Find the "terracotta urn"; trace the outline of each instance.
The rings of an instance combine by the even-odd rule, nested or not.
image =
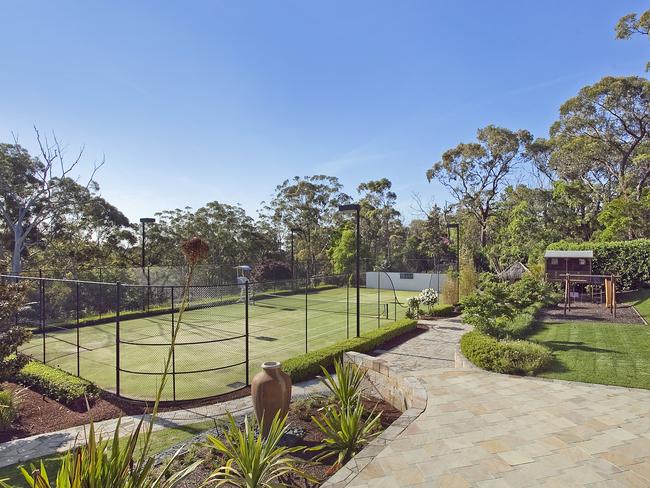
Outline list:
[[[292,385],[290,377],[281,370],[281,363],[277,361],[269,361],[262,364],[262,371],[256,374],[252,380],[251,389],[252,400],[256,416],[262,427],[262,434],[265,438],[269,431],[274,418],[279,410],[282,417],[288,413],[291,396],[291,389]]]

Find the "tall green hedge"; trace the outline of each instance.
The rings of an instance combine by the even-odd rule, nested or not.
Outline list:
[[[556,242],[547,247],[551,250],[593,250],[594,254],[592,273],[597,274],[615,274],[621,276],[620,282],[624,289],[636,288],[642,282],[650,282],[650,239],[639,239],[628,241],[594,242],[584,242],[578,243],[563,241]]]

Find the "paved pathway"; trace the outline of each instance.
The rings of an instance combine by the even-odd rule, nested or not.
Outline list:
[[[55,432],[37,435],[0,444],[0,468],[33,459],[54,454],[58,452],[65,452],[80,442],[85,442],[85,436],[88,426],[83,425]],[[154,430],[180,426],[223,417],[227,412],[240,415],[253,411],[250,396],[246,397],[216,404],[167,412],[161,412],[155,422]],[[292,398],[299,398],[318,392],[324,391],[322,384],[316,379],[294,385],[292,391]],[[117,423],[117,419],[112,419],[95,423],[96,433],[103,433],[104,438],[112,437]],[[120,427],[122,437],[131,433],[142,416],[129,416],[122,418]],[[150,416],[146,414],[145,419],[149,420]]]
[[[448,368],[458,330],[443,327],[453,327],[453,322],[445,321],[437,324],[433,329],[381,356],[417,376],[427,388],[428,401],[426,410],[379,454],[348,486],[361,488],[390,487],[569,487],[573,486],[606,487],[650,487],[650,391],[501,375],[475,370]]]

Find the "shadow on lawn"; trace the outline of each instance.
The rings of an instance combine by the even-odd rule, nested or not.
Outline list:
[[[590,346],[583,342],[569,341],[538,341],[542,344],[550,348],[554,351],[566,351],[577,350],[581,351],[590,352],[610,353],[621,354],[617,351],[608,349],[594,347]]]

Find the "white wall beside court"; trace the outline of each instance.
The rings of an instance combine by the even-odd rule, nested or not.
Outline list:
[[[376,288],[389,289],[394,286],[395,290],[414,291],[420,291],[426,288],[432,288],[439,292],[442,288],[447,279],[447,275],[440,273],[411,273],[389,272],[366,272],[366,288]]]

